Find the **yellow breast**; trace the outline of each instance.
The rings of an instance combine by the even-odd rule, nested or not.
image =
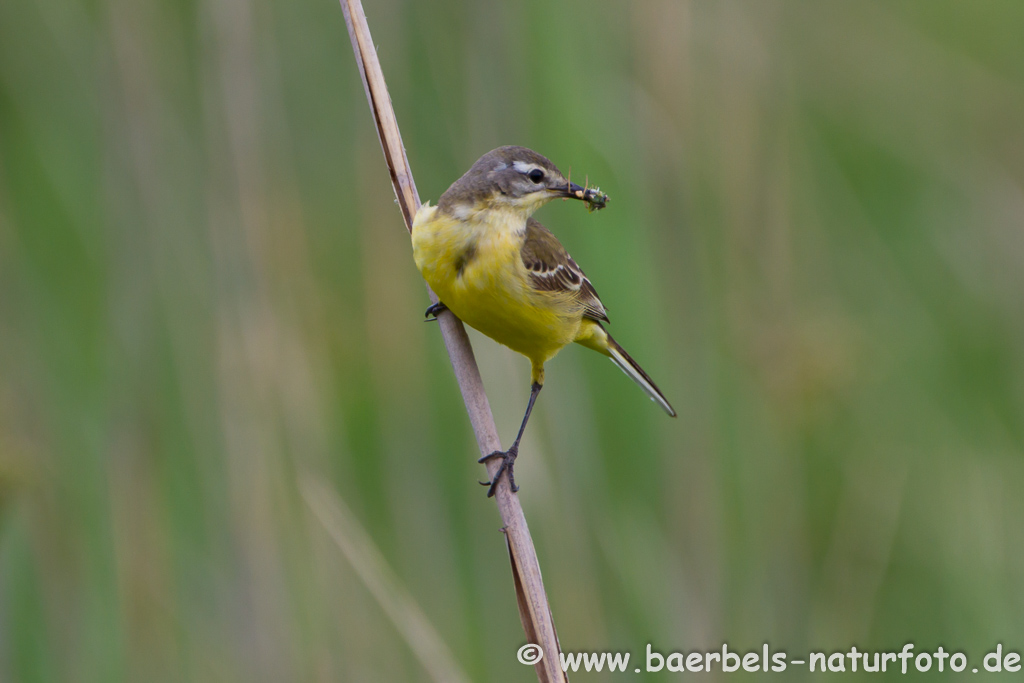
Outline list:
[[[436,207],[425,204],[419,210],[413,223],[412,242],[415,261],[422,275],[441,300],[459,318],[484,334],[542,364],[575,338],[581,323],[581,309],[571,295],[539,291],[531,287],[528,273],[520,257],[525,228],[525,217],[510,211],[488,210],[468,213],[464,220],[438,212]]]

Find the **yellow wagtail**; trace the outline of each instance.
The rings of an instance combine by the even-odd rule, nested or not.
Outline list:
[[[428,317],[448,310],[479,331],[527,357],[532,362],[532,382],[529,402],[518,435],[508,451],[496,451],[479,460],[502,457],[501,467],[488,484],[491,497],[503,472],[507,472],[511,491],[518,491],[512,472],[519,444],[544,380],[544,364],[572,341],[608,356],[673,418],[675,411],[650,377],[605,330],[601,323],[608,322],[607,312],[590,281],[553,234],[530,216],[538,209],[555,198],[579,198],[591,208],[603,208],[608,196],[568,181],[550,160],[527,148],[506,145],[484,155],[440,197],[437,206],[422,204],[415,217],[412,230],[413,256],[423,277],[440,299],[425,312]]]

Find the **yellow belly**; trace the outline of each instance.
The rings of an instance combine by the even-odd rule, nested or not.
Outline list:
[[[476,220],[457,220],[436,212],[436,208],[425,204],[418,212],[413,225],[412,241],[415,261],[424,278],[440,299],[458,318],[484,334],[526,356],[536,365],[542,365],[566,345],[575,340],[581,324],[582,309],[573,295],[539,291],[530,287],[528,273],[520,257],[524,220],[510,214],[491,213],[486,223]]]

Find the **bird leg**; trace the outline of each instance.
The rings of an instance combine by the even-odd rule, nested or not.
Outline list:
[[[427,308],[424,314],[426,319],[425,322],[436,321],[439,314],[449,309],[444,303],[439,301]]]
[[[524,418],[514,443],[507,451],[495,451],[480,458],[478,462],[483,463],[494,458],[502,458],[501,464],[491,480],[487,482],[480,482],[481,485],[489,486],[487,497],[494,496],[497,485],[503,473],[507,473],[510,488],[512,492],[517,492],[519,489],[514,480],[513,466],[518,455],[518,448],[537,397],[542,387],[540,383],[534,382],[531,386],[531,394]]]

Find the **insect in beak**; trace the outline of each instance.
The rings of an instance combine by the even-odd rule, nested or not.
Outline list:
[[[593,188],[585,187],[567,180],[567,185],[559,190],[560,195],[564,198],[572,198],[581,200],[585,202],[589,211],[604,209],[609,199],[608,195],[602,192],[597,187]]]

